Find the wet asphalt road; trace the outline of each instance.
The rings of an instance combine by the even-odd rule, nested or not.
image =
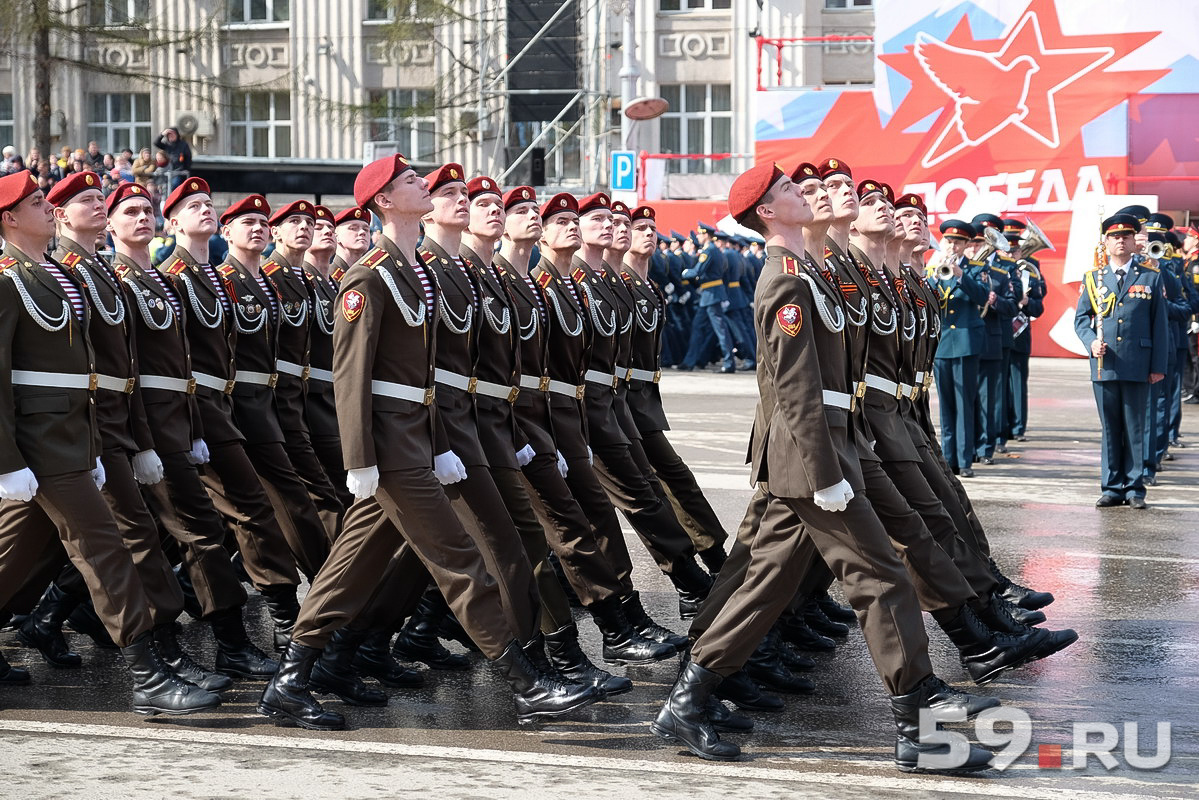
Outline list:
[[[116,654],[71,636],[85,663],[81,670],[52,670],[3,631],[0,642],[11,661],[31,667],[33,687],[0,689],[0,798],[69,797],[489,797],[793,797],[929,796],[1060,797],[1196,796],[1199,766],[1199,406],[1184,406],[1183,442],[1148,495],[1150,510],[1096,509],[1099,461],[1097,419],[1083,361],[1034,360],[1029,438],[967,483],[998,560],[1015,579],[1058,597],[1047,610],[1051,627],[1074,627],[1081,640],[1063,653],[1015,671],[978,690],[1030,715],[1032,743],[1010,768],[970,779],[903,776],[890,765],[891,724],[885,695],[856,628],[833,655],[817,655],[815,695],[789,698],[784,714],[756,714],[753,734],[733,737],[745,750],[745,761],[724,766],[702,762],[654,738],[647,727],[675,676],[674,662],[624,671],[637,684],[633,692],[555,723],[518,727],[506,687],[483,661],[467,673],[428,673],[424,690],[392,692],[386,709],[345,709],[353,728],[343,733],[319,734],[275,727],[252,711],[262,685],[243,681],[225,694],[224,707],[211,714],[149,722],[129,712],[128,680]],[[756,391],[752,376],[668,375],[663,384],[675,445],[694,470],[729,531],[734,532],[750,496],[743,459]],[[1111,723],[1120,737],[1115,768],[1107,770],[1092,756],[1082,769],[1072,769],[1076,723]],[[630,533],[639,586],[654,617],[682,632],[668,584]],[[1138,723],[1143,756],[1154,754],[1157,723],[1171,723],[1172,758],[1158,770],[1135,770],[1125,759],[1125,723]],[[948,642],[928,621],[937,674],[964,689],[969,685]],[[185,618],[185,641],[200,660],[211,662],[214,648],[207,630]],[[1061,746],[1063,769],[1038,766],[1041,745]],[[598,632],[589,621],[579,620],[586,650],[598,660]],[[265,611],[256,595],[251,601],[259,642],[268,641]]]

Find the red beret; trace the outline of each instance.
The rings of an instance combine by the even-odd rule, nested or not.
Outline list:
[[[334,216],[330,209],[322,205],[315,205],[315,221],[324,221],[333,224],[334,220]]]
[[[37,180],[29,170],[23,170],[0,178],[0,211],[8,210],[39,189]]]
[[[881,187],[884,196],[890,203],[894,204],[895,196],[894,189],[888,184],[882,182]]]
[[[236,217],[248,214],[259,214],[266,218],[270,216],[271,211],[266,198],[259,194],[251,194],[229,206],[220,216],[219,221],[221,225],[227,224]]]
[[[537,203],[536,193],[533,187],[527,186],[519,186],[511,189],[503,194],[503,199],[505,210],[509,210],[516,205],[527,202]]]
[[[551,198],[541,209],[541,214],[543,222],[547,222],[552,215],[559,213],[572,213],[577,215],[579,212],[579,204],[575,197],[569,193],[559,193]]]
[[[461,165],[454,163],[449,163],[442,166],[425,176],[429,184],[429,190],[431,193],[435,191],[439,188],[450,183],[457,182],[466,183],[465,174]]]
[[[101,177],[93,172],[80,172],[71,174],[54,184],[46,195],[47,199],[53,206],[60,207],[79,194],[92,189],[101,191]]]
[[[731,216],[737,221],[757,206],[762,198],[767,194],[777,181],[786,175],[775,163],[764,163],[753,167],[740,175],[734,182],[730,190],[727,205]]]
[[[631,218],[630,210],[627,205],[620,201],[612,201],[611,208],[613,215],[619,214]]]
[[[882,195],[886,198],[882,183],[871,179],[866,179],[859,183],[857,187],[857,192],[860,200],[864,200],[868,196],[875,193]]]
[[[472,200],[481,195],[491,193],[503,197],[499,185],[491,178],[484,176],[478,176],[467,183],[468,197]]]
[[[798,184],[810,179],[821,179],[821,176],[816,166],[808,162],[801,162],[793,171],[790,176],[792,181]]]
[[[334,219],[336,227],[348,222],[359,221],[367,223],[369,226],[371,219],[371,215],[369,211],[359,206],[355,206],[344,210],[338,214]]]
[[[1175,228],[1176,232],[1184,236],[1199,236],[1199,229],[1191,226],[1182,226]]]
[[[276,225],[280,224],[289,217],[295,215],[305,216],[315,221],[315,205],[309,201],[303,200],[297,200],[277,210],[270,218],[269,221],[271,225]]]
[[[123,181],[110,193],[105,202],[106,212],[109,216],[122,201],[133,198],[143,198],[150,202],[151,198],[149,191],[144,187],[134,182]]]
[[[852,173],[849,165],[843,161],[835,158],[826,158],[816,167],[822,179],[826,179],[832,175],[839,174],[844,176],[852,181]]]
[[[636,208],[632,213],[632,218],[635,220],[647,219],[656,221],[656,212],[654,208],[648,205],[644,205]]]
[[[600,210],[611,210],[611,199],[605,192],[597,192],[584,198],[578,202],[578,213],[581,216],[591,211]]]
[[[927,217],[927,209],[924,201],[921,196],[913,193],[907,193],[898,198],[895,204],[898,211],[907,208],[915,208],[923,215]]]
[[[210,194],[210,187],[203,178],[188,178],[181,183],[168,197],[163,206],[163,217],[169,219],[174,206],[188,196],[201,193]]]
[[[397,152],[396,154],[378,159],[365,166],[356,177],[354,184],[354,194],[355,202],[360,206],[366,206],[380,192],[399,175],[412,168],[407,158]]]

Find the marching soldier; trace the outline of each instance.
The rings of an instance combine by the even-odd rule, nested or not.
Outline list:
[[[1001,252],[993,252],[986,258],[980,271],[983,281],[995,296],[982,310],[985,327],[985,346],[978,360],[978,401],[976,408],[975,460],[986,465],[992,464],[995,448],[1006,420],[1007,389],[1012,335],[1011,321],[1017,314],[1020,295],[1016,292],[1009,265],[1014,266]],[[984,232],[988,228],[1002,232],[1002,219],[992,214],[979,214],[971,220],[975,235],[971,242],[972,258],[978,261],[978,253],[986,246]]]
[[[1146,509],[1143,462],[1146,445],[1146,414],[1150,386],[1164,379],[1168,361],[1168,322],[1159,270],[1135,252],[1135,234],[1141,230],[1136,216],[1117,214],[1104,220],[1101,226],[1103,240],[1096,267],[1085,274],[1083,292],[1076,307],[1075,330],[1090,354],[1091,377],[1101,425],[1102,493],[1095,506],[1103,508],[1127,504],[1135,509]]]
[[[1013,323],[1013,341],[1009,374],[1009,387],[1010,401],[1004,440],[1026,441],[1028,414],[1028,390],[1029,362],[1031,351],[1031,322],[1044,313],[1045,282],[1039,274],[1029,273],[1028,285],[1019,304],[1020,310]],[[1004,233],[1013,248],[1017,247],[1027,226],[1022,221],[1015,219],[1003,219]],[[1025,259],[1039,272],[1040,265],[1037,259],[1030,255]]]
[[[721,373],[733,373],[736,368],[733,336],[725,316],[729,303],[725,289],[724,276],[727,268],[723,255],[715,243],[715,228],[700,222],[699,231],[694,240],[700,251],[696,256],[695,264],[684,270],[683,277],[694,280],[699,298],[698,309],[692,323],[687,352],[677,368],[686,371],[707,363],[711,336],[715,335],[723,360]]]

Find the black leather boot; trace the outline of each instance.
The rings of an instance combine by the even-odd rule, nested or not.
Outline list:
[[[992,754],[987,750],[971,745],[963,758],[953,763],[946,763],[945,759],[950,751],[950,745],[946,743],[931,744],[920,741],[920,710],[928,707],[932,697],[937,694],[941,682],[934,676],[929,676],[908,694],[891,696],[891,704],[896,726],[895,762],[900,771],[922,773],[964,773],[984,770],[990,766]]]
[[[499,657],[493,661],[500,670],[514,693],[518,722],[524,724],[539,718],[557,717],[591,704],[602,698],[600,694],[592,685],[565,684],[547,675],[541,674],[529,659],[519,642],[513,640]]]
[[[724,678],[716,688],[714,693],[716,697],[733,703],[742,710],[768,712],[780,712],[784,710],[785,705],[782,699],[774,695],[764,694],[758,686],[743,669]]]
[[[392,651],[396,658],[406,661],[424,663],[433,669],[450,670],[468,670],[472,664],[466,655],[452,653],[442,645],[438,638],[441,621],[449,612],[449,608],[436,585],[430,585],[423,594],[415,611],[399,633]]]
[[[66,626],[76,632],[89,637],[97,648],[114,650],[119,648],[111,637],[90,601],[80,603],[70,614],[66,620]]]
[[[773,628],[767,636],[785,667],[793,672],[813,670],[817,663],[808,656],[803,655],[796,651],[790,643],[783,641],[777,630]]]
[[[1032,626],[1046,622],[1046,616],[1042,611],[1025,609],[1013,603],[997,592],[992,595],[992,603],[1003,607],[1014,620],[1021,625]]]
[[[633,621],[629,613],[630,604],[614,597],[593,603],[588,609],[592,615],[602,635],[602,658],[606,663],[627,664],[646,664],[671,658],[678,650],[673,642],[687,643],[685,637],[680,637],[656,626],[640,606],[640,602],[634,591],[632,598],[633,612],[641,612],[640,625]],[[661,638],[650,638],[649,633],[659,630]],[[662,640],[672,639],[673,643]]]
[[[469,651],[476,653],[481,653],[480,649],[470,637],[454,614],[449,611],[443,618],[439,627],[439,638],[457,642]]]
[[[392,655],[389,648],[391,635],[386,630],[369,634],[358,648],[353,665],[360,674],[372,677],[379,681],[382,685],[394,688],[418,688],[424,685],[424,677],[421,672],[400,665]]]
[[[709,572],[714,577],[719,573],[727,559],[727,555],[724,550],[722,544],[717,544],[707,549],[697,553]]]
[[[194,619],[198,620],[203,617],[203,611],[190,576],[184,564],[180,563],[173,568],[173,572],[183,594],[184,600],[184,611]]]
[[[294,724],[310,730],[340,730],[345,728],[345,719],[341,714],[325,710],[308,691],[308,683],[315,663],[321,654],[320,650],[291,642],[283,653],[278,670],[265,688],[257,707],[258,713],[273,718],[277,724]]]
[[[699,608],[712,586],[712,578],[697,565],[692,557],[680,557],[674,561],[669,577],[679,595],[679,613],[681,619],[690,619],[698,614]]]
[[[236,607],[215,612],[207,618],[212,629],[218,648],[214,666],[217,671],[236,678],[251,679],[267,679],[276,673],[279,664],[251,642],[244,627],[241,607]]]
[[[783,640],[788,642],[799,650],[817,652],[830,652],[835,650],[835,644],[832,639],[815,632],[808,626],[800,615],[786,613],[780,619],[777,628]]]
[[[857,623],[857,618],[852,608],[839,604],[830,597],[827,591],[822,591],[814,594],[813,596],[817,604],[828,619],[851,626]]]
[[[230,687],[233,682],[229,676],[208,670],[195,662],[178,642],[176,622],[157,627],[153,631],[154,646],[160,657],[172,670],[177,676],[210,692],[217,692]]]
[[[30,673],[26,669],[10,665],[4,657],[3,653],[0,651],[0,686],[6,686],[25,685],[30,683]]]
[[[382,706],[387,704],[387,696],[383,691],[366,686],[353,668],[353,661],[359,645],[369,634],[365,631],[354,631],[344,628],[333,634],[323,652],[311,671],[308,686],[309,691],[334,695],[348,704],[358,706]]]
[[[221,703],[219,696],[177,677],[158,655],[154,647],[151,633],[147,631],[121,650],[132,676],[133,686],[133,709],[138,713],[150,716],[161,714],[174,715],[184,715],[218,707]]]
[[[619,601],[618,605],[624,617],[632,628],[641,638],[672,646],[677,650],[685,646],[687,642],[686,637],[675,633],[659,625],[648,615],[641,602],[638,591],[634,591]]]
[[[754,724],[750,718],[732,711],[720,700],[713,695],[708,702],[708,715],[713,727],[718,731],[735,732],[748,732],[753,730]]]
[[[595,666],[587,657],[580,647],[578,641],[578,628],[573,622],[558,630],[544,635],[545,649],[548,653],[549,661],[557,672],[573,683],[593,685],[607,696],[622,694],[632,690],[633,684],[628,678],[616,676]]]
[[[17,629],[17,636],[25,646],[37,649],[46,663],[59,668],[79,668],[82,663],[81,655],[70,650],[62,633],[62,625],[71,612],[79,605],[79,600],[67,594],[52,582],[44,593],[38,604]]]
[[[1035,591],[1014,582],[1001,571],[993,558],[989,563],[989,567],[999,583],[998,591],[1007,600],[1025,609],[1036,610],[1053,603],[1055,599],[1052,593]]]
[[[777,692],[792,694],[809,693],[815,691],[815,684],[807,678],[794,675],[784,666],[769,636],[761,641],[744,666],[744,670],[751,679],[764,689]]]
[[[995,698],[969,694],[950,686],[934,675],[928,680],[932,681],[927,706],[938,720],[962,719],[960,715],[964,713],[967,719],[972,718],[986,709],[1000,706],[1000,701]]]
[[[934,612],[933,617],[958,649],[960,661],[976,684],[980,685],[990,682],[1004,672],[1022,665],[1033,659],[1044,643],[1046,632],[1034,628],[1029,635],[1019,636],[989,631],[967,605],[956,609]]]
[[[287,585],[264,587],[260,592],[267,607],[274,624],[273,642],[276,652],[282,651],[289,643],[300,609],[295,586]]]
[[[841,638],[848,637],[849,627],[843,623],[834,621],[828,618],[814,599],[809,599],[805,604],[802,610],[803,621],[815,633],[828,637]]]
[[[1012,606],[993,594],[990,603],[985,604],[979,603],[976,612],[983,624],[992,630],[1016,636],[1034,635],[1038,631],[1041,635],[1042,643],[1032,660],[1044,658],[1065,648],[1077,641],[1079,635],[1072,629],[1055,630],[1033,628],[1018,621],[1010,613]]]
[[[652,732],[662,739],[683,744],[689,751],[706,760],[725,761],[736,761],[741,755],[740,748],[735,744],[721,740],[709,717],[709,701],[715,689],[722,679],[720,675],[704,668],[690,661],[674,685],[666,702],[651,725]]]

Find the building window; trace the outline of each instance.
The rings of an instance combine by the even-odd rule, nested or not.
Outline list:
[[[405,22],[414,22],[431,20],[446,16],[447,10],[446,0],[367,0],[366,20],[371,21],[395,21],[399,9]]]
[[[825,9],[830,10],[857,9],[871,8],[874,4],[873,0],[825,0]]]
[[[99,26],[148,25],[150,15],[150,0],[89,0],[89,15],[91,24]]]
[[[665,12],[674,12],[692,10],[726,10],[731,8],[731,0],[659,0],[659,10]]]
[[[285,92],[234,92],[231,97],[230,121],[231,153],[238,156],[265,157],[289,157],[291,153],[291,133],[290,94]]]
[[[13,98],[12,94],[0,94],[0,142],[0,146],[15,145],[14,136],[14,113]]]
[[[235,23],[251,23],[288,21],[290,17],[290,0],[228,0],[228,22]]]
[[[369,95],[370,117],[368,124],[368,141],[393,141],[397,143],[400,152],[415,161],[434,161],[437,152],[436,137],[435,92],[431,89],[411,89],[373,90]]]
[[[663,153],[690,155],[732,152],[731,86],[727,84],[676,84],[660,86],[660,95],[668,101],[670,110],[660,118],[660,148]],[[667,172],[693,173],[730,172],[732,164],[729,160],[667,160]]]
[[[150,145],[153,138],[151,134],[150,93],[111,93],[91,95],[88,139],[98,141],[102,152],[117,153],[127,147],[136,153],[141,147]]]

